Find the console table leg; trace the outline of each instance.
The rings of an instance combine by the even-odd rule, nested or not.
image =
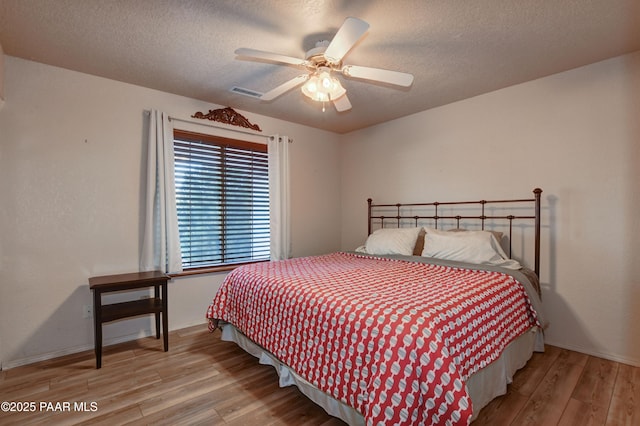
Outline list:
[[[163,307],[162,312],[162,323],[163,321],[162,327],[164,343],[164,351],[167,352],[168,350],[168,332],[169,334],[168,325],[168,288],[167,290],[168,285],[166,281],[162,285],[162,303]]]
[[[155,316],[155,322],[156,338],[160,340],[160,313],[156,311]],[[154,288],[154,296],[156,299],[160,297],[159,290],[160,285],[155,285]]]
[[[94,290],[94,312],[93,310],[94,318],[94,348],[96,359],[96,368],[99,369],[101,368],[102,345],[102,337],[101,308],[101,292],[98,290]]]

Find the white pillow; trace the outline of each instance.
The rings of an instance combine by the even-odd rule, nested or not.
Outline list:
[[[492,233],[487,231],[447,232],[425,227],[426,232],[425,241],[422,256],[463,262],[477,264],[487,264],[504,267],[510,269],[520,269],[521,265],[517,261],[508,258]]]
[[[398,254],[403,255],[412,255],[421,226],[413,228],[382,228],[375,231],[368,237],[364,247],[367,254],[384,255]]]

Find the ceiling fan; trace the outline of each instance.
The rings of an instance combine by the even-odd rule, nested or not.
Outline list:
[[[330,42],[325,40],[316,43],[316,47],[308,51],[303,59],[283,55],[249,48],[240,48],[235,51],[236,55],[251,58],[264,60],[308,69],[309,72],[298,76],[263,94],[260,99],[264,101],[270,101],[296,87],[302,85],[302,92],[311,99],[323,103],[323,112],[325,102],[332,102],[338,111],[346,111],[352,107],[344,89],[334,74],[339,73],[347,77],[385,83],[403,87],[410,87],[413,81],[413,75],[407,73],[354,65],[342,65],[342,59],[364,35],[370,27],[368,23],[358,18],[348,17]]]

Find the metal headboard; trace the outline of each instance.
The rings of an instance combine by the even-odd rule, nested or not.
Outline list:
[[[541,197],[542,189],[536,187],[533,191],[534,198],[520,199],[492,200],[462,201],[418,203],[373,204],[372,199],[368,198],[368,234],[372,234],[372,223],[373,219],[379,219],[382,227],[384,227],[384,220],[396,221],[399,228],[403,221],[412,220],[417,227],[421,220],[434,220],[436,230],[440,220],[455,220],[458,228],[461,220],[480,220],[482,230],[484,230],[486,220],[508,220],[509,234],[509,254],[511,258],[511,243],[514,220],[534,220],[535,235],[534,248],[534,270],[537,276],[540,277],[540,227]],[[485,214],[486,205],[507,204],[533,204],[534,210],[534,215],[503,215]],[[481,211],[480,215],[463,215],[439,214],[439,206],[466,206],[481,205]],[[406,209],[425,207],[433,207],[433,215],[418,215],[405,213]],[[395,215],[376,215],[376,209],[395,208]]]

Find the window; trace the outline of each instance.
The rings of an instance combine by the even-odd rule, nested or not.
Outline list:
[[[270,252],[268,161],[266,145],[182,131],[174,130],[176,201],[183,269],[229,265],[256,261],[269,260]]]

